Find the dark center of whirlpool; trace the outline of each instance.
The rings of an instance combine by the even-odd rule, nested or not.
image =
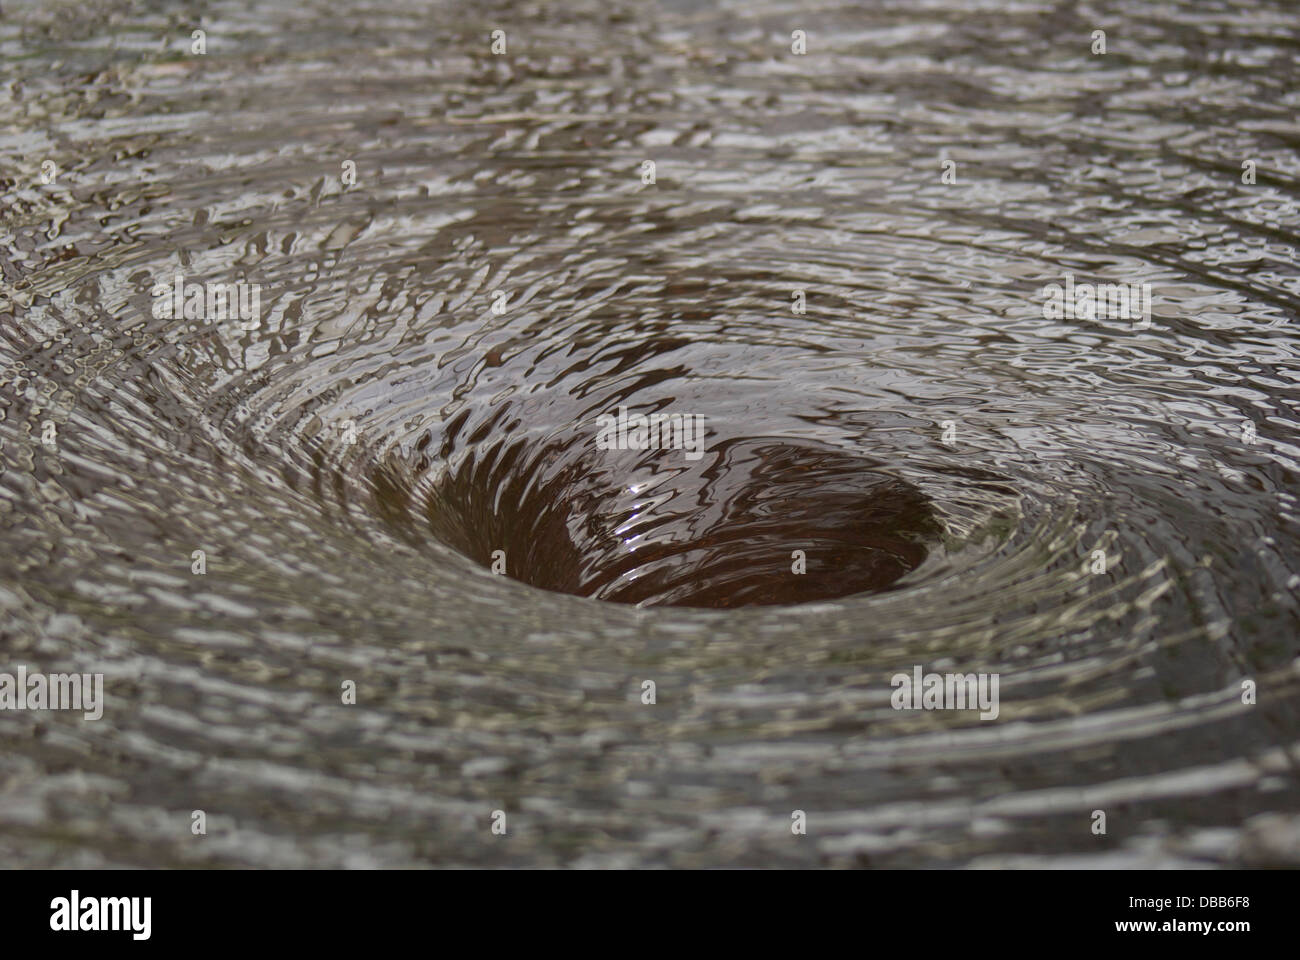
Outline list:
[[[841,452],[819,442],[766,437],[727,439],[694,460],[678,449],[642,451],[600,450],[579,428],[571,440],[535,446],[524,440],[481,447],[441,474],[421,493],[412,494],[389,475],[375,483],[388,516],[404,516],[414,507],[437,539],[477,562],[534,587],[620,603],[725,608],[754,605],[793,604],[884,590],[921,564],[940,529],[926,497],[913,485],[879,470],[875,461]]]

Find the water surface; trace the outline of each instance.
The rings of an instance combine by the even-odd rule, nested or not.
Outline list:
[[[0,24],[0,271],[0,669],[103,672],[108,700],[102,721],[61,713],[0,713],[0,862],[22,866],[902,866],[1295,864],[1300,850],[1297,471],[1300,26],[1290,3],[1106,3],[1082,10],[1047,2],[547,4],[49,2],[5,4]],[[1001,715],[892,709],[890,678],[913,669],[1000,674]],[[708,452],[597,450],[596,420],[619,409],[705,416]],[[260,285],[259,324],[154,318],[152,288],[181,274],[187,281]],[[1069,274],[1081,282],[1150,284],[1151,320],[1044,318],[1042,288]],[[794,809],[807,811],[809,835],[791,836]],[[508,813],[508,835],[491,834],[492,811]],[[208,813],[208,836],[190,834],[196,809]]]

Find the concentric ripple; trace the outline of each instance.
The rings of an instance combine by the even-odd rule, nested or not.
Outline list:
[[[15,865],[140,866],[1293,864],[1300,821],[1300,532],[1297,528],[1300,31],[1290,4],[1107,4],[1097,15],[1053,4],[495,4],[180,4],[4,3],[0,96],[0,362],[0,656],[30,669],[104,672],[108,704],[100,722],[54,713],[0,713],[0,859]],[[917,668],[1001,676],[1001,714],[893,709],[891,677]],[[1046,317],[1041,290],[1069,275],[1078,282],[1150,284],[1151,322]],[[257,324],[154,317],[154,288],[183,280],[260,286]],[[618,414],[701,417],[704,448],[602,444],[601,423]],[[208,809],[211,835],[195,844],[188,817]],[[508,843],[487,827],[495,809],[510,812]],[[809,836],[791,837],[793,809],[809,812]],[[1093,30],[1108,31],[1108,53],[1091,53]],[[209,52],[188,52],[201,25]]]

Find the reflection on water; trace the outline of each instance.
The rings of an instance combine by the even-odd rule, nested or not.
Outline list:
[[[0,669],[103,672],[106,710],[98,722],[58,712],[0,712],[0,853],[8,864],[340,866],[458,864],[680,865],[1231,864],[1293,862],[1300,823],[1296,464],[1300,28],[1284,0],[1252,6],[1108,4],[1098,19],[1051,4],[701,4],[429,5],[211,4],[199,24],[185,5],[6,3],[0,23],[0,175],[4,193],[0,322]],[[1000,676],[1000,716],[892,709],[890,677],[916,668]],[[599,445],[599,418],[619,410],[703,417],[705,448]],[[1044,287],[1069,283],[1150,285],[1149,319],[1044,312]],[[235,316],[215,320],[212,286],[232,285]],[[509,812],[509,843],[489,831],[495,809]],[[209,837],[191,837],[192,810],[208,811]],[[808,811],[809,835],[791,836],[793,809]]]

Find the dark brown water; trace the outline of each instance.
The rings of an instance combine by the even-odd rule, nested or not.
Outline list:
[[[1102,3],[1094,16],[1057,3],[740,4],[66,3],[5,3],[0,23],[0,271],[0,670],[103,672],[104,717],[0,711],[0,863],[25,866],[814,865],[1231,865],[1300,863],[1300,534],[1298,528],[1300,22],[1291,3]],[[892,709],[890,677],[914,668],[1001,676],[1000,715]],[[1149,284],[1151,321],[1045,317],[1042,289],[1069,274],[1080,283]],[[258,323],[155,317],[153,287],[186,282],[259,285]],[[705,449],[600,449],[599,417],[626,412],[704,417]],[[807,812],[808,836],[791,835],[791,811]],[[508,835],[491,834],[492,811],[508,813]]]
[[[605,457],[604,451],[577,453],[565,445],[489,447],[479,462],[446,473],[426,499],[427,525],[441,541],[491,568],[497,550],[500,571],[538,587],[616,602],[714,607],[797,603],[883,589],[926,559],[926,537],[938,540],[942,532],[920,490],[875,470],[873,461],[775,439],[723,442],[694,468],[677,453]],[[417,541],[425,532],[419,518],[407,531]],[[394,514],[410,504],[402,504],[385,504]]]

